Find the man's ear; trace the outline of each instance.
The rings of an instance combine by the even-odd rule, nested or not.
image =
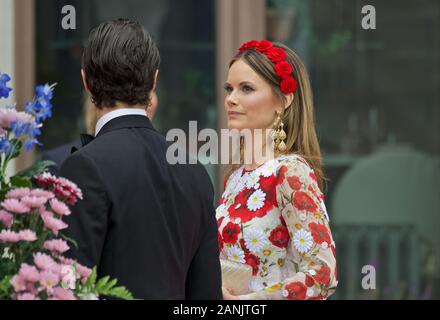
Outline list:
[[[83,85],[85,89],[89,94],[90,96],[91,94],[91,93],[87,83],[86,76],[84,69],[81,69],[81,75],[83,83]]]
[[[157,69],[154,75],[153,82],[153,86],[152,91],[155,91],[156,90],[157,82],[159,72],[159,68],[158,71]]]

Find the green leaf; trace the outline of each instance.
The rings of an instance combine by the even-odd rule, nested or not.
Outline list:
[[[32,184],[30,180],[28,178],[22,177],[14,176],[10,178],[10,181],[11,185],[15,188],[19,188],[23,187],[32,188]]]
[[[103,278],[102,278],[97,282],[96,286],[96,290],[99,292],[103,289],[109,280],[110,278],[111,277],[107,276]]]
[[[42,173],[48,168],[52,166],[56,166],[56,162],[45,160],[47,161],[41,161],[36,163],[30,167],[19,172],[16,176],[19,177],[25,177],[30,178],[36,175],[38,175]]]
[[[95,286],[96,281],[97,277],[97,274],[96,267],[94,267],[91,274],[87,280],[85,286],[86,288],[91,289]]]
[[[0,300],[5,300],[10,299],[11,294],[13,293],[13,289],[11,284],[10,281],[12,278],[12,276],[5,276],[0,282]]]

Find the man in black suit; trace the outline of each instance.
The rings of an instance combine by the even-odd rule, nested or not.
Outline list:
[[[135,298],[148,299],[222,299],[217,227],[213,205],[213,188],[209,177],[203,166],[184,164],[170,165],[165,157],[169,143],[153,127],[145,111],[156,84],[160,60],[159,52],[153,40],[141,25],[132,21],[119,19],[101,24],[91,32],[83,57],[82,75],[85,88],[89,91],[96,108],[98,119],[95,132],[96,137],[81,137],[84,146],[67,158],[61,167],[60,174],[76,183],[82,190],[84,199],[76,204],[66,222],[70,225],[65,234],[78,242],[78,249],[72,249],[70,254],[80,262],[88,266],[98,265],[98,275],[115,277],[132,292]]]

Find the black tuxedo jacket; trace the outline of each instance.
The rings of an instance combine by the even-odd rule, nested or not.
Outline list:
[[[217,227],[213,205],[213,188],[209,177],[202,165],[177,164],[171,166],[166,159],[166,151],[169,144],[153,127],[147,117],[136,115],[126,115],[111,120],[102,128],[95,139],[68,157],[61,167],[60,174],[76,183],[82,189],[83,197],[73,208],[66,220],[70,227],[63,232],[78,243],[78,249],[72,248],[69,255],[88,267],[98,265],[98,275],[115,277],[132,292],[135,298],[146,299],[222,299]]]

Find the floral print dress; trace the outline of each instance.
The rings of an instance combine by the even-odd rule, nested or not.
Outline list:
[[[216,212],[218,227],[218,238],[221,252],[220,258],[248,264],[253,268],[253,274],[248,293],[238,297],[242,299],[325,299],[334,292],[337,285],[335,246],[329,227],[329,221],[324,202],[324,197],[318,186],[314,172],[302,157],[292,154],[269,160],[257,168],[249,171],[242,167],[233,172],[226,182],[225,189]]]

